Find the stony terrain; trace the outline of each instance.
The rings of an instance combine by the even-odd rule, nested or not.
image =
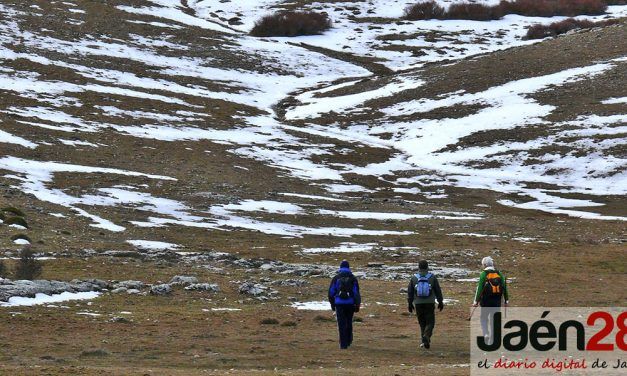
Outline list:
[[[574,33],[541,42],[523,40],[525,26],[555,20],[509,16],[494,22],[401,20],[404,0],[285,2],[132,0],[4,1],[0,2],[0,257],[10,270],[17,262],[19,249],[30,242],[44,268],[37,282],[0,279],[0,374],[23,374],[317,374],[405,374],[419,370],[438,375],[467,375],[469,306],[481,257],[491,254],[510,280],[514,306],[622,306],[627,300],[625,229],[627,183],[625,165],[627,44],[625,40],[627,6],[611,6],[606,16],[623,20],[616,25]],[[404,289],[420,258],[427,258],[441,279],[448,304],[439,316],[432,351],[420,351],[415,319],[406,313]],[[365,302],[356,324],[356,344],[348,354],[338,354],[332,311],[321,310],[329,279],[343,258],[349,259],[361,283]],[[329,12],[335,26],[323,36],[255,39],[246,35],[256,17],[272,9],[311,9]],[[37,293],[54,297],[64,292],[77,300],[50,300]],[[612,281],[612,289],[589,281]]]

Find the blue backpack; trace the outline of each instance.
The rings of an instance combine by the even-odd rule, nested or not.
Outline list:
[[[429,282],[430,277],[431,279],[432,273],[429,273],[424,276],[419,275],[421,274],[416,274],[416,279],[417,277],[418,281],[415,287],[416,294],[418,297],[425,298],[430,296],[431,294],[431,285]]]

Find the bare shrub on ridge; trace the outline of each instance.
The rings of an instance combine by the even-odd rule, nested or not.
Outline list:
[[[552,37],[566,33],[572,30],[581,29],[586,29],[606,26],[618,23],[618,20],[607,20],[596,22],[585,20],[579,20],[571,18],[561,21],[552,23],[548,25],[537,24],[530,27],[525,38],[530,39],[540,39],[548,37]]]
[[[300,12],[284,11],[264,16],[256,22],[250,34],[259,37],[270,37],[274,36],[289,37],[308,35],[317,35],[331,28],[331,21],[326,13],[306,12]]]
[[[436,2],[432,0],[407,6],[404,11],[404,18],[410,20],[418,20],[439,19],[443,19],[445,15],[445,9]]]
[[[614,0],[610,1],[602,0],[515,0],[509,1],[503,0],[498,4],[492,6],[488,5],[465,1],[452,3],[447,10],[440,6],[437,2],[429,0],[407,6],[404,11],[404,18],[410,20],[443,19],[458,19],[484,21],[497,20],[508,14],[515,14],[532,17],[540,17],[590,15],[600,15],[605,13],[609,4],[626,4],[627,0]]]

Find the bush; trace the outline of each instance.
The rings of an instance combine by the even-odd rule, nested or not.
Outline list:
[[[26,215],[20,209],[13,207],[4,207],[2,210],[3,212],[10,213],[16,216],[24,217]]]
[[[555,15],[555,1],[549,0],[517,0],[513,1],[501,1],[500,5],[505,14],[515,14],[532,17],[550,17]]]
[[[13,241],[20,240],[20,239],[28,241],[30,244],[32,241],[29,236],[28,236],[24,234],[18,234],[10,237],[11,241]]]
[[[322,322],[334,322],[335,320],[336,319],[332,316],[330,316],[316,315],[313,320],[315,321]]]
[[[7,276],[7,272],[8,272],[3,260],[0,260],[0,278],[5,278]]]
[[[110,353],[108,350],[99,348],[101,349],[94,349],[84,350],[80,353],[80,357],[105,357],[110,355]]]
[[[570,17],[580,15],[599,15],[604,13],[607,9],[607,2],[603,0],[515,0],[513,1],[502,1],[500,5],[506,14],[517,14],[525,16],[538,17],[566,16]]]
[[[42,272],[42,266],[40,262],[35,259],[35,254],[30,247],[24,247],[20,253],[20,259],[18,260],[14,274],[15,279],[20,280],[33,280],[40,276]]]
[[[525,16],[541,17],[589,15],[600,15],[606,12],[608,4],[626,4],[627,0],[616,0],[612,1],[598,0],[523,0],[501,1],[498,5],[490,6],[483,4],[464,2],[452,3],[446,11],[434,1],[429,0],[406,7],[404,13],[404,18],[410,20],[435,19],[459,19],[485,21],[499,19],[508,14],[517,14]]]
[[[284,11],[265,16],[256,22],[250,34],[254,36],[261,37],[281,36],[290,37],[305,35],[315,35],[320,34],[331,27],[331,21],[326,13],[306,12],[300,12]]]
[[[267,318],[262,320],[259,322],[263,325],[278,325],[279,323],[280,322],[276,319],[272,318]]]
[[[402,238],[398,237],[394,240],[393,246],[394,244],[394,247],[404,247],[406,246]]]
[[[584,29],[607,26],[619,22],[616,20],[609,20],[594,22],[587,20],[579,20],[571,18],[565,20],[545,25],[538,24],[531,26],[528,30],[526,37],[528,39],[540,39],[560,35],[576,29]]]
[[[21,217],[10,217],[5,220],[5,224],[8,225],[18,225],[27,228],[29,227],[25,219]]]
[[[501,6],[488,6],[483,4],[469,3],[455,3],[450,5],[445,18],[452,19],[476,20],[481,21],[494,20],[502,18],[504,14],[502,10]]]
[[[446,13],[443,7],[434,1],[432,0],[407,6],[404,11],[404,18],[408,20],[416,20],[439,19],[443,19]]]
[[[559,0],[557,3],[557,7],[558,15],[566,16],[570,17],[580,15],[600,15],[605,13],[607,9],[607,2],[604,0]]]

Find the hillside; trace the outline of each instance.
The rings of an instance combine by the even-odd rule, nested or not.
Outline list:
[[[401,18],[408,0],[290,2],[271,0],[251,2],[202,0],[4,1],[0,5],[0,207],[17,207],[29,226],[9,226],[10,211],[0,218],[0,243],[9,266],[24,243],[14,236],[25,235],[44,263],[43,279],[64,281],[94,279],[143,282],[139,294],[105,292],[94,300],[25,307],[2,307],[0,370],[13,374],[132,374],[172,374],[266,372],[321,374],[340,366],[355,374],[392,374],[427,368],[435,374],[464,374],[468,358],[466,317],[481,257],[491,254],[511,279],[515,305],[619,305],[625,301],[626,137],[627,5],[611,5],[605,15],[577,17],[590,20],[617,19],[619,23],[539,41],[523,39],[527,26],[564,19],[508,15],[497,21],[434,20],[408,21]],[[330,312],[297,309],[299,303],[324,301],[329,277],[344,257],[363,280],[365,303],[356,332],[358,342],[351,356],[328,357],[337,340]],[[424,257],[442,277],[448,306],[440,316],[433,350],[417,359],[416,319],[405,314],[405,298],[399,291]],[[334,27],[319,36],[256,38],[247,33],[261,15],[278,9],[327,11]],[[145,294],[149,286],[169,281],[174,275],[190,275],[219,286],[219,292],[191,291],[176,287],[168,297]],[[616,290],[595,291],[580,274],[582,267],[615,279]],[[264,287],[258,295],[241,290],[247,282]],[[261,325],[265,318],[276,318],[281,325]]]

